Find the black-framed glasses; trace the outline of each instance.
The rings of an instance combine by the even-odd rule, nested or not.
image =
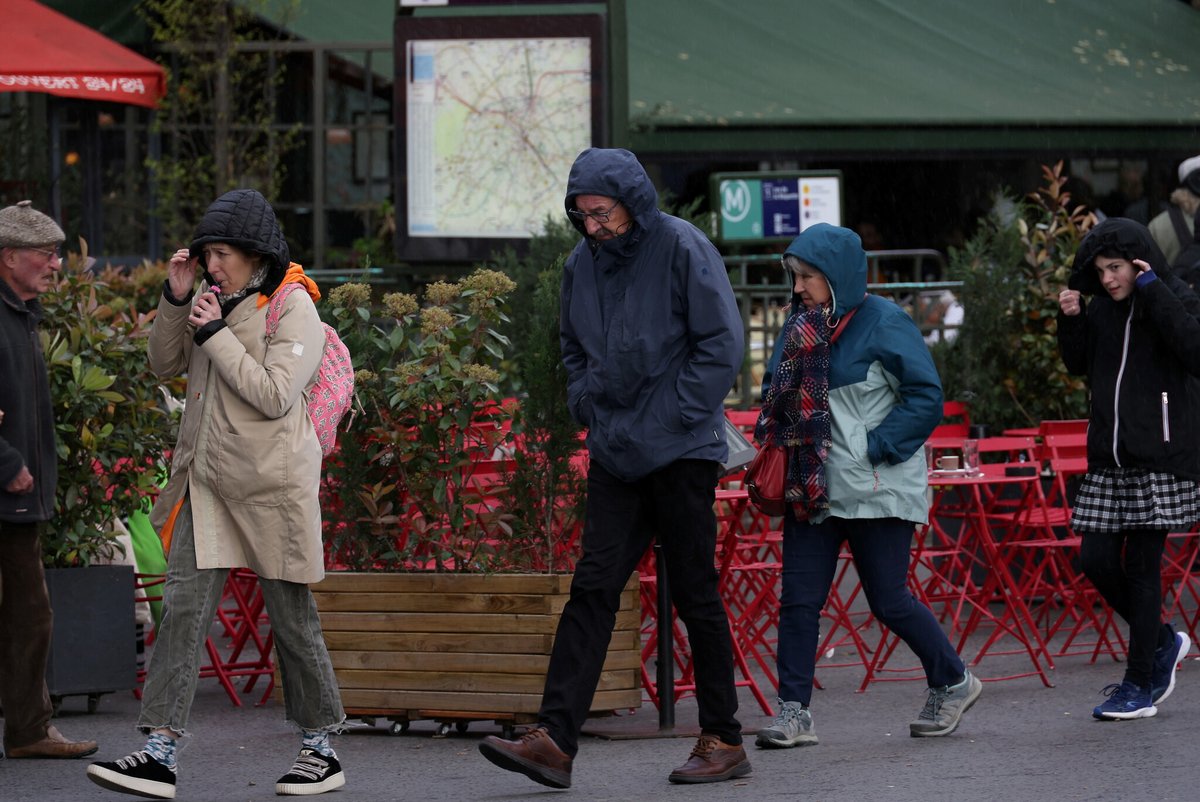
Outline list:
[[[41,254],[49,261],[51,261],[56,258],[61,259],[61,255],[58,249],[44,249],[28,247],[24,249]]]
[[[609,222],[612,214],[620,203],[615,203],[607,209],[595,212],[586,212],[575,209],[568,210],[568,214],[573,218],[582,222],[590,218],[601,224]]]

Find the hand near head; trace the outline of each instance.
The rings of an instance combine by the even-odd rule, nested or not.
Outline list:
[[[1074,316],[1080,314],[1082,310],[1081,294],[1078,290],[1065,289],[1060,292],[1059,299],[1060,309],[1065,316]]]
[[[182,300],[188,297],[194,288],[199,260],[191,257],[189,249],[181,248],[174,253],[168,262],[168,285],[172,296],[177,300]]]
[[[1139,259],[1133,259],[1132,264],[1138,269],[1139,273],[1143,273],[1151,271],[1151,267],[1146,261]]]
[[[34,488],[34,480],[27,467],[23,465],[17,475],[6,485],[5,490],[10,493],[15,494],[27,494],[32,492]]]

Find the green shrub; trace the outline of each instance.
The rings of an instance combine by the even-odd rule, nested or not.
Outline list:
[[[1042,420],[1086,417],[1087,392],[1083,379],[1068,375],[1059,356],[1057,341],[1058,294],[1066,284],[1073,255],[1095,219],[1085,208],[1071,205],[1071,195],[1062,189],[1067,180],[1060,164],[1042,169],[1046,184],[1016,206],[1017,214],[1013,220],[988,218],[962,249],[952,250],[948,267],[951,279],[964,281],[960,296],[967,314],[956,339],[933,348],[947,398],[968,401],[973,422],[988,424],[995,434],[1007,427],[1036,425]]]
[[[496,566],[496,534],[508,530],[499,513],[481,513],[475,488],[477,466],[511,441],[510,412],[500,405],[501,365],[510,342],[496,328],[507,320],[502,306],[514,283],[497,271],[478,270],[456,283],[437,282],[426,288],[424,308],[412,294],[389,293],[376,305],[366,284],[345,284],[331,291],[326,311],[355,360],[357,415],[339,435],[340,452],[327,462],[323,504],[331,566],[361,570],[490,570]]]
[[[160,289],[163,267],[147,265],[123,275],[110,271],[103,280],[80,268],[85,258],[71,255],[56,287],[40,298],[47,313],[40,330],[47,362],[57,437],[58,471],[55,518],[43,529],[44,560],[51,568],[84,565],[113,555],[116,546],[113,522],[148,504],[162,478],[162,455],[174,442],[174,423],[163,409],[160,384],[147,367],[146,340],[154,312],[140,313],[130,302],[135,287],[150,285],[155,274]]]

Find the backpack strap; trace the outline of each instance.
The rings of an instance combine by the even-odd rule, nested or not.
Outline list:
[[[1183,212],[1179,207],[1172,204],[1168,210],[1169,218],[1173,226],[1180,245],[1181,249],[1186,249],[1192,244],[1193,236],[1188,230],[1186,224]]]
[[[302,288],[298,282],[289,282],[280,286],[272,295],[269,300],[266,319],[266,336],[269,341],[277,332],[284,304],[288,296],[294,291]]]

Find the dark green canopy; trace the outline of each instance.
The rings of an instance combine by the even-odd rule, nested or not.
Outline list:
[[[825,149],[1016,148],[1081,145],[1093,140],[1112,146],[1194,149],[1200,142],[1200,12],[1176,0],[1000,0],[996,3],[946,0],[627,0],[624,10],[628,42],[628,142],[636,149],[700,150]],[[622,119],[613,126],[620,138]]]

